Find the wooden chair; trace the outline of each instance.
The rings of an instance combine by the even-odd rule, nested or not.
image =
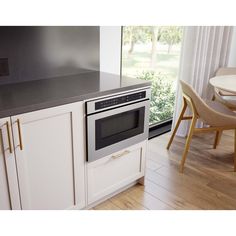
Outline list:
[[[208,102],[203,101],[201,97],[194,91],[192,87],[183,81],[180,81],[182,89],[183,95],[183,107],[177,122],[170,139],[166,148],[169,149],[179,126],[182,120],[191,120],[191,124],[189,130],[182,158],[180,166],[180,172],[183,173],[184,166],[187,155],[190,145],[193,134],[213,131],[217,133],[216,134],[213,147],[216,148],[221,134],[223,130],[234,130],[235,137],[234,146],[234,171],[236,171],[236,114],[232,111],[222,104],[216,101],[206,101]],[[196,129],[195,125],[198,119],[202,120],[209,127],[197,128]],[[192,113],[192,116],[184,116],[187,107],[189,107]]]
[[[236,95],[229,92],[224,91],[216,88],[214,88],[214,92],[213,99],[214,100],[218,101],[226,106],[232,110],[236,111]],[[222,67],[218,69],[216,73],[216,76],[232,75],[236,75],[236,68],[232,67],[227,67],[229,68],[224,67]]]

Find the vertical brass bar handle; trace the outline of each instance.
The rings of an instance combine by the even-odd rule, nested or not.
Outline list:
[[[12,146],[10,134],[10,128],[8,120],[6,123],[7,130],[8,140],[9,148],[9,152],[12,153]]]
[[[20,125],[20,121],[18,118],[17,121],[18,130],[19,138],[19,142],[20,150],[23,150],[22,137],[21,129]]]
[[[0,129],[0,148],[3,154],[4,154],[4,149],[3,138],[2,129]]]

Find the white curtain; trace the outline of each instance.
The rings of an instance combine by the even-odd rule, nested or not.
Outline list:
[[[218,68],[221,67],[227,66],[232,35],[233,27],[229,26],[190,26],[184,28],[184,32],[183,39],[181,55],[180,61],[179,78],[187,82],[193,86],[193,87],[202,98],[210,99],[212,95],[211,87],[210,89],[209,84],[209,79],[214,76],[215,73]],[[178,118],[182,105],[182,99],[181,90],[178,82],[177,89],[176,99],[175,106],[175,110],[173,118],[173,123],[172,128],[173,128]],[[180,126],[177,132],[177,135],[182,137],[186,136],[188,129],[188,122],[182,121]]]

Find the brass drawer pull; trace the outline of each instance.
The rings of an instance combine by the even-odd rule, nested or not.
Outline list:
[[[126,150],[125,151],[121,153],[116,155],[112,155],[112,159],[116,159],[130,153],[130,151]]]
[[[22,137],[21,128],[20,124],[20,120],[18,118],[17,121],[18,130],[19,138],[19,142],[20,150],[23,150]]]
[[[10,127],[8,120],[6,123],[7,130],[8,140],[9,148],[9,152],[12,153],[12,145],[11,140]]]

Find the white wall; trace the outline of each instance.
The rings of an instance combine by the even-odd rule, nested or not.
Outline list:
[[[232,38],[231,47],[229,57],[228,67],[236,67],[236,26],[234,26]]]
[[[121,27],[119,26],[101,26],[100,29],[100,71],[105,72],[116,74],[120,75],[120,71],[121,53]]]

